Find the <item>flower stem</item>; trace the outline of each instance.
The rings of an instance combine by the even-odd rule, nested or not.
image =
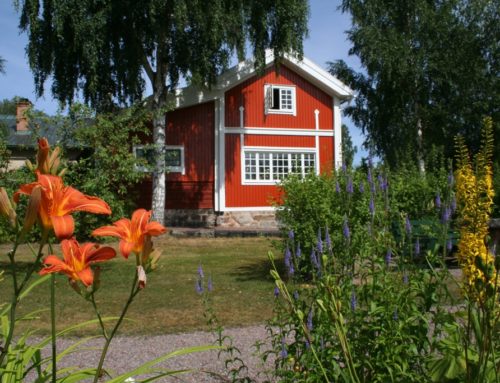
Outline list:
[[[56,281],[54,272],[51,276],[51,335],[52,357],[52,382],[55,383],[57,378],[57,364],[56,359],[57,355],[56,338],[56,331],[55,308],[55,283]]]
[[[96,372],[93,383],[97,383],[102,373],[103,366],[108,350],[109,346],[111,342],[122,322],[131,303],[140,290],[137,285],[138,278],[137,271],[135,273],[129,297],[126,303],[118,320],[109,336],[106,339],[105,345],[104,345]]]
[[[107,340],[108,340],[108,336],[103,322],[102,317],[97,307],[97,304],[96,304],[94,292],[92,292],[91,297],[91,301],[95,312],[97,317],[98,317],[99,323],[102,331],[103,337]]]
[[[12,300],[10,306],[9,331],[4,344],[2,346],[2,350],[0,354],[0,366],[2,366],[9,349],[13,336],[15,327],[16,311],[17,305],[19,302],[19,297],[25,286],[26,285],[38,264],[42,256],[42,251],[45,244],[43,240],[40,244],[39,250],[35,261],[31,267],[27,272],[20,285],[17,279],[17,274],[15,256],[19,243],[19,239],[17,236],[13,248],[9,253],[9,258],[11,263],[13,280],[13,289]]]

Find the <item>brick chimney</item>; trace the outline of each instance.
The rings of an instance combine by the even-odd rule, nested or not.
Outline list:
[[[28,124],[28,120],[26,116],[26,113],[28,110],[32,105],[32,104],[29,100],[25,99],[20,99],[16,104],[16,132],[27,132],[29,131]]]

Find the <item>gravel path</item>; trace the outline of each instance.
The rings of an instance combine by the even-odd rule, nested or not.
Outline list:
[[[105,364],[105,368],[111,372],[113,376],[130,371],[144,363],[164,354],[181,348],[213,344],[215,336],[206,332],[196,332],[192,333],[137,337],[133,336],[116,337],[111,344]],[[260,382],[271,379],[265,372],[273,368],[272,362],[267,362],[265,366],[260,358],[254,355],[256,350],[254,346],[255,342],[265,340],[267,334],[264,326],[252,326],[239,328],[227,329],[223,334],[233,337],[234,345],[242,352],[241,356],[248,368],[248,375]],[[208,371],[227,376],[224,372],[225,356],[218,358],[218,350],[206,351],[180,356],[157,365],[161,368],[174,369],[195,369],[199,371]],[[86,350],[69,355],[62,360],[58,368],[65,366],[90,367],[97,367],[102,341],[95,338],[86,343]],[[219,382],[224,381],[207,373],[196,372],[172,377],[161,378],[156,382],[183,382],[190,383]],[[78,340],[68,338],[58,340],[58,348],[60,352]]]

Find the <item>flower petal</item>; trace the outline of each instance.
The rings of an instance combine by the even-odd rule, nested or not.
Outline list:
[[[68,240],[61,240],[61,250],[64,257],[64,261],[70,268],[74,268],[75,263],[81,263],[82,259],[80,250],[80,246],[75,238],[72,238]]]
[[[101,199],[97,197],[93,197],[85,195],[79,191],[71,187],[66,187],[64,191],[63,201],[62,201],[60,206],[61,212],[69,213],[75,211],[84,211],[96,214],[111,214],[111,210],[109,206],[106,202]]]
[[[132,214],[131,223],[131,231],[133,235],[137,235],[138,236],[143,234],[152,214],[151,211],[148,211],[144,209],[138,209]]]
[[[121,240],[119,245],[119,249],[122,255],[123,255],[127,260],[129,256],[133,249],[135,244],[127,241],[125,240]]]
[[[39,271],[40,276],[41,275],[45,275],[51,273],[62,273],[71,274],[71,270],[66,263],[56,256],[54,255],[49,255],[44,259],[43,264],[47,267],[45,267]]]
[[[13,198],[14,202],[18,203],[19,202],[19,198],[21,194],[26,195],[31,195],[33,188],[36,188],[34,187],[39,186],[38,182],[33,182],[33,183],[21,185],[18,191],[17,191],[13,194]]]
[[[166,228],[162,225],[159,223],[155,221],[148,223],[145,228],[144,234],[146,234],[152,236],[157,236],[165,233],[166,232]]]
[[[93,273],[89,266],[81,271],[77,273],[78,277],[82,282],[84,285],[88,287],[88,286],[92,285],[93,281]]]
[[[65,239],[69,238],[73,235],[74,229],[74,221],[72,215],[65,215],[63,216],[50,216],[56,237],[61,240],[61,239]]]
[[[111,236],[126,239],[130,237],[130,220],[125,218],[118,221],[111,225],[104,226],[96,229],[92,232],[92,236]]]
[[[103,262],[111,259],[115,257],[116,255],[116,251],[112,248],[108,246],[104,246],[106,247],[100,247],[88,253],[84,254],[86,262],[86,263],[90,263]]]

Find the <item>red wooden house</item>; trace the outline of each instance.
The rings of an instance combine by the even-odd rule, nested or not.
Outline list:
[[[274,225],[272,201],[278,197],[279,191],[277,184],[289,173],[299,174],[328,172],[341,163],[341,122],[340,103],[354,96],[350,89],[317,65],[305,58],[301,61],[291,57],[286,58],[276,72],[273,63],[274,57],[270,52],[266,57],[267,66],[263,73],[256,73],[252,60],[243,62],[225,72],[211,91],[204,91],[191,87],[177,90],[175,100],[175,109],[167,114],[167,130],[166,135],[168,175],[166,209],[168,224],[210,225],[213,214],[218,215],[217,224],[231,226],[270,226]]]

